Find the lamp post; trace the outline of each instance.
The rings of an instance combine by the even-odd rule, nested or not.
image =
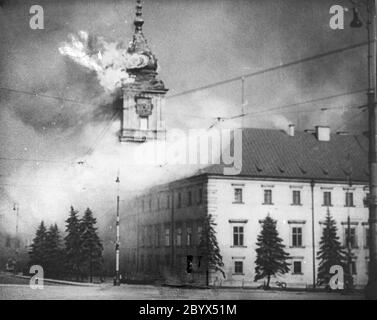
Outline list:
[[[18,237],[19,225],[19,205],[18,203],[14,203],[13,207],[13,211],[15,211],[16,215],[16,226],[15,243],[15,260],[16,262],[15,267],[15,273],[17,270],[18,259],[19,247],[19,241]]]
[[[116,257],[115,266],[115,275],[114,286],[119,286],[120,284],[120,268],[119,264],[120,252],[120,225],[119,204],[119,185],[120,181],[119,176],[119,171],[118,174],[117,178],[115,182],[117,183],[117,197],[116,226],[116,232],[115,253]]]
[[[369,201],[369,230],[370,234],[369,257],[369,275],[368,284],[366,290],[366,297],[369,299],[377,299],[377,173],[376,122],[375,88],[376,84],[376,42],[375,44],[376,24],[375,18],[376,10],[376,0],[366,0],[362,3],[366,5],[367,17],[367,21],[366,25],[368,40],[368,92],[367,90],[368,106],[369,148],[368,156],[369,170],[369,190],[370,194]],[[354,28],[358,28],[362,26],[362,21],[359,19],[357,10],[355,6],[353,9],[353,19],[350,26]]]

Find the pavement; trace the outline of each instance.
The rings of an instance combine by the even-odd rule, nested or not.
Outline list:
[[[202,300],[304,300],[308,299],[315,300],[360,300],[365,299],[361,293],[355,293],[351,295],[343,295],[339,293],[295,291],[284,291],[272,290],[266,291],[253,289],[231,288],[217,288],[205,289],[183,288],[133,284],[123,284],[119,287],[115,287],[109,283],[88,286],[82,285],[69,285],[62,283],[50,283],[46,282],[43,289],[31,289],[29,285],[29,280],[24,278],[20,278],[10,274],[0,273],[0,300],[161,300],[189,300],[193,299]]]

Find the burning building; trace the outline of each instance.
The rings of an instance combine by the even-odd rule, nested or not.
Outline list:
[[[123,110],[122,125],[120,137],[120,141],[131,142],[142,142],[148,139],[156,139],[159,135],[164,134],[164,128],[161,117],[161,112],[164,102],[164,97],[168,90],[165,87],[163,82],[157,78],[157,72],[158,66],[157,59],[149,47],[142,31],[142,27],[144,23],[142,16],[142,7],[139,0],[136,7],[136,17],[134,21],[135,28],[135,32],[127,50],[127,54],[129,55],[128,62],[126,66],[127,73],[132,77],[133,81],[122,87],[123,95]]]

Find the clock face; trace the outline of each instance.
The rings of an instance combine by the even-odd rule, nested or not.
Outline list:
[[[147,55],[139,54],[135,54],[126,55],[126,68],[129,69],[139,69],[144,67],[148,65],[149,61],[149,57]]]

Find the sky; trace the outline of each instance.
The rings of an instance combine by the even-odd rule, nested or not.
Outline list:
[[[89,206],[99,218],[112,217],[115,211],[116,177],[120,170],[122,198],[128,198],[136,190],[190,173],[192,168],[173,170],[156,167],[118,165],[134,152],[136,147],[118,143],[117,135],[121,120],[112,118],[114,93],[104,88],[97,73],[63,55],[59,49],[82,31],[95,38],[101,38],[108,43],[125,47],[132,38],[135,0],[95,0],[37,1],[44,9],[44,30],[32,30],[29,25],[29,9],[36,1],[3,0],[0,7],[0,87],[15,90],[65,98],[65,101],[0,89],[0,157],[5,158],[0,160],[0,229],[12,233],[15,228],[14,202],[19,204],[21,231],[29,238],[36,223],[43,219],[48,223],[58,222],[62,226],[72,204],[82,212]],[[366,41],[366,28],[352,29],[348,26],[353,16],[350,11],[345,13],[345,30],[331,30],[329,8],[336,3],[351,9],[349,1],[309,0],[188,0],[180,1],[158,0],[144,0],[143,5],[144,33],[159,63],[159,76],[169,90],[163,115],[168,129],[181,128],[206,129],[215,123],[217,118],[238,115],[242,109],[241,85],[239,81],[175,97],[174,94]],[[366,113],[355,107],[366,103],[366,94],[362,92],[279,110],[283,106],[366,89],[366,45],[336,54],[245,79],[245,112],[256,113],[235,121],[226,121],[221,124],[228,127],[259,127],[285,130],[290,123],[294,123],[298,130],[310,129],[317,125],[329,125],[333,131],[348,131],[353,134],[360,134],[366,130]],[[262,112],[272,108],[279,108],[274,112]],[[321,108],[333,109],[324,112]]]

